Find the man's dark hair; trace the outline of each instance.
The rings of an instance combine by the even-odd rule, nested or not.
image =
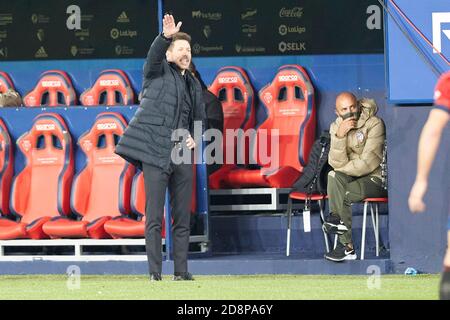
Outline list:
[[[189,34],[182,32],[178,32],[174,34],[171,39],[172,41],[170,47],[169,45],[169,49],[171,49],[174,42],[178,40],[185,40],[191,44],[191,36]]]

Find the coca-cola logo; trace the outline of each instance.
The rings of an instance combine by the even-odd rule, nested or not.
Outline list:
[[[303,14],[303,9],[302,7],[298,7],[288,8],[282,7],[279,13],[279,17],[284,18],[301,18]]]

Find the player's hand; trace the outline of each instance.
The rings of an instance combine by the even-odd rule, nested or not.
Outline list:
[[[180,28],[182,24],[181,20],[177,25],[176,23],[175,25],[175,21],[172,15],[166,14],[165,14],[163,18],[163,35],[168,38],[170,38],[176,33],[180,31]]]
[[[356,120],[352,117],[350,118],[348,118],[342,121],[336,133],[336,135],[340,138],[342,138],[346,136],[348,132],[356,127]]]
[[[426,206],[424,202],[423,203],[423,198],[426,192],[427,188],[427,182],[416,181],[413,186],[411,190],[410,195],[408,200],[409,208],[412,213],[423,212],[426,208]]]
[[[186,140],[186,144],[189,149],[192,149],[196,147],[196,144],[193,138],[189,135],[189,136]]]

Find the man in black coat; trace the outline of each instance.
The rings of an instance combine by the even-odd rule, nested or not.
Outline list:
[[[224,115],[222,105],[218,98],[210,91],[208,89],[196,67],[192,61],[189,70],[200,83],[202,88],[203,98],[205,104],[206,120],[207,118],[206,129],[214,129],[219,130],[223,138]],[[207,166],[208,175],[210,175],[219,169],[223,165],[218,163],[212,163]],[[215,157],[215,153],[214,150],[210,157]],[[211,143],[214,141],[212,139]]]
[[[145,229],[147,254],[151,281],[161,280],[162,264],[162,242],[161,233],[164,210],[166,188],[169,188],[171,202],[174,268],[174,280],[194,280],[188,271],[187,264],[190,230],[190,216],[193,170],[193,150],[197,144],[194,140],[194,122],[204,123],[205,115],[201,85],[187,70],[191,61],[190,35],[180,32],[181,22],[176,23],[172,15],[165,15],[163,19],[163,32],[156,37],[150,48],[144,67],[142,98],[138,109],[116,147],[115,153],[143,170],[146,196],[146,224]],[[175,157],[181,153],[189,155],[189,161],[174,161]]]
[[[207,129],[216,129],[223,133],[224,115],[221,103],[217,97],[210,91],[208,89],[194,63],[192,61],[189,70],[199,82],[202,88],[203,97],[205,105],[206,116],[207,120]]]

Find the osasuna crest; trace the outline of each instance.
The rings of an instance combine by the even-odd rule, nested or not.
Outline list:
[[[363,132],[359,131],[357,131],[356,134],[356,138],[358,142],[358,143],[362,143],[364,140],[364,136]]]
[[[72,55],[75,56],[76,56],[76,55],[78,51],[77,47],[74,45],[72,47],[71,45],[71,50],[70,50]]]
[[[209,38],[211,34],[212,31],[210,26],[209,25],[205,25],[203,29],[203,33],[207,39],[208,38]]]
[[[264,95],[264,99],[267,103],[271,103],[271,102],[273,98],[272,94],[270,92],[266,92]]]

